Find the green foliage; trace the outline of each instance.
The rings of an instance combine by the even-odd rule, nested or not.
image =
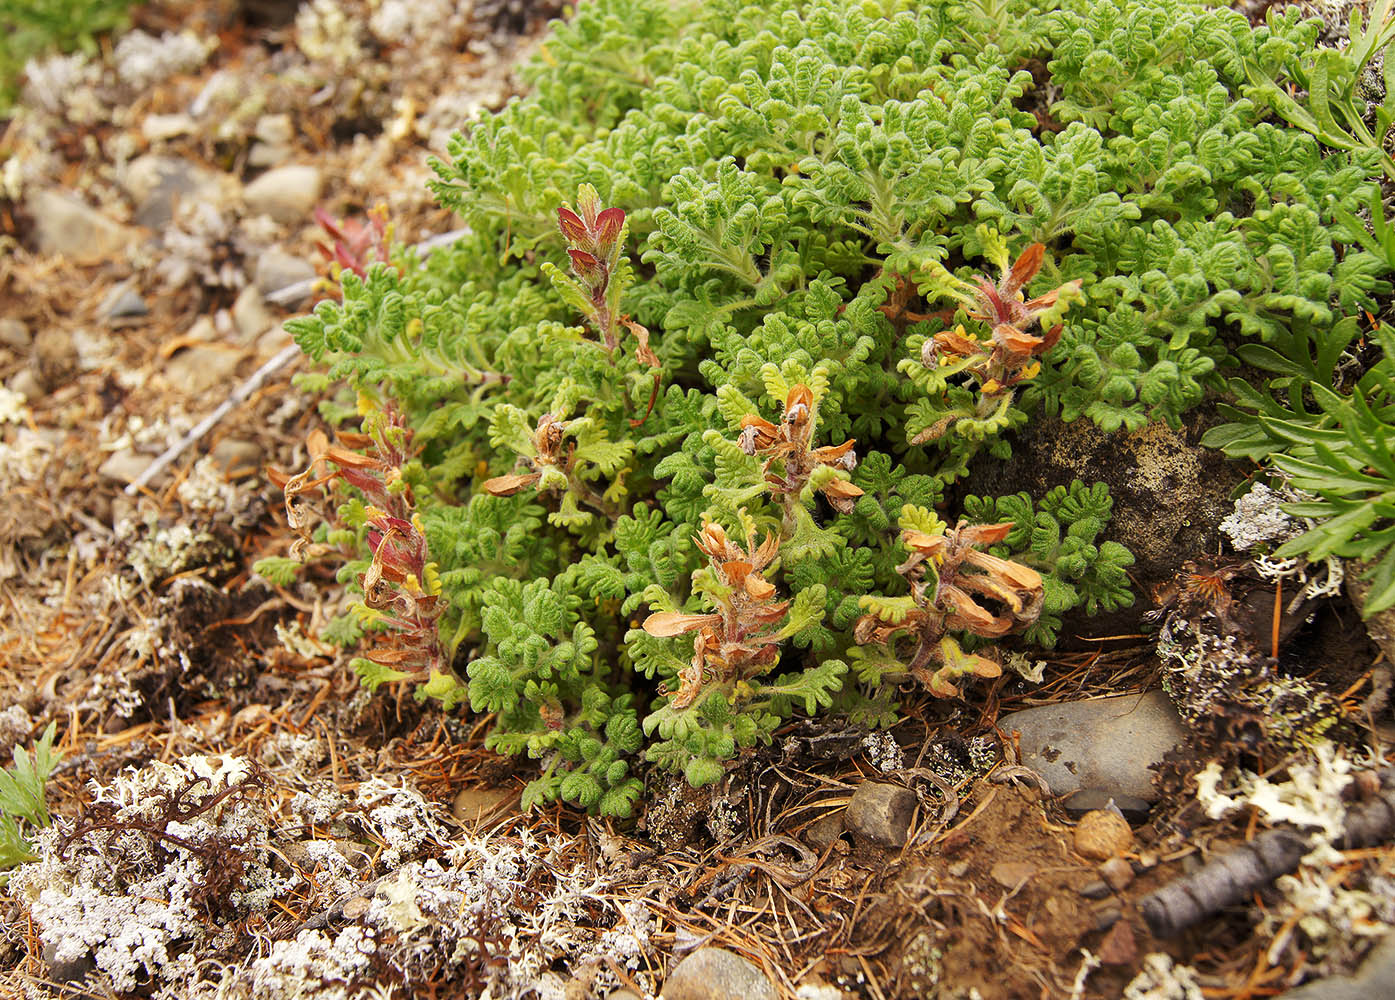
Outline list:
[[[469,664],[468,700],[473,711],[496,713],[499,720],[486,745],[508,755],[523,753],[544,761],[544,774],[525,789],[525,799],[532,805],[560,798],[607,815],[627,815],[641,787],[624,758],[639,749],[641,740],[630,695],[611,696],[608,671],[598,658],[596,632],[577,614],[582,600],[563,583],[538,579],[526,582],[496,577],[484,595],[482,625],[487,641],[484,654]]]
[[[1395,162],[1384,146],[1395,118],[1395,67],[1385,58],[1395,37],[1395,1],[1378,0],[1363,13],[1355,4],[1349,9],[1348,40],[1343,48],[1314,47],[1311,43],[1316,21],[1298,25],[1298,10],[1286,9],[1277,16],[1270,10],[1268,34],[1256,33],[1254,49],[1245,52],[1244,70],[1249,81],[1248,96],[1273,108],[1285,120],[1313,135],[1330,148],[1347,150],[1362,149],[1379,153],[1385,174],[1395,180]],[[1380,85],[1373,86],[1372,67],[1377,58],[1383,63]],[[1298,83],[1297,92],[1286,84]]]
[[[1013,528],[1002,542],[988,551],[1031,567],[1042,574],[1045,596],[1041,617],[1023,633],[1027,640],[1049,649],[1056,643],[1064,614],[1081,607],[1089,615],[1132,605],[1133,599],[1126,570],[1135,559],[1118,541],[1100,540],[1112,513],[1113,501],[1104,482],[1087,487],[1079,479],[1066,486],[1055,487],[1035,504],[1027,492],[996,498],[966,497],[963,505],[967,520],[977,523],[1013,522]]]
[[[1374,308],[1394,262],[1383,222],[1368,236],[1358,217],[1377,195],[1381,153],[1361,140],[1333,149],[1327,129],[1275,121],[1273,92],[1314,78],[1313,29],[1289,13],[1254,31],[1239,13],[1184,0],[977,0],[932,4],[838,0],[593,0],[554,28],[526,75],[534,90],[451,139],[432,189],[470,228],[456,244],[419,261],[403,251],[341,279],[341,297],[288,326],[318,368],[307,388],[343,383],[370,416],[392,401],[415,432],[416,450],[393,467],[415,496],[417,558],[435,569],[442,662],[464,666],[472,709],[495,714],[489,745],[543,761],[528,801],[559,799],[619,815],[633,802],[637,755],[702,785],[796,711],[841,710],[882,725],[895,713],[896,642],[916,625],[918,669],[944,695],[996,668],[983,643],[1012,630],[1050,646],[1072,609],[1091,613],[1128,604],[1128,553],[1105,537],[1111,502],[1104,488],[1077,483],[1040,497],[973,498],[944,511],[947,488],[976,462],[1011,461],[1012,431],[1031,420],[1087,418],[1111,432],[1181,418],[1242,362],[1277,376],[1270,388],[1234,381],[1229,425],[1212,436],[1236,455],[1283,449],[1292,462],[1338,463],[1348,485],[1315,492],[1342,529],[1347,504],[1386,498],[1355,438],[1390,421],[1375,376],[1341,390],[1358,311]],[[351,584],[369,569],[375,512],[350,490],[322,541],[349,549]],[[905,555],[915,535],[952,538],[975,601],[940,584],[933,554]],[[368,683],[417,683],[419,696],[459,698],[444,668],[423,682],[380,653],[363,669]],[[336,642],[376,635],[381,621],[338,621]],[[1356,542],[1316,539],[1314,551],[1347,552]],[[1384,538],[1381,514],[1350,538]],[[968,653],[948,633],[966,631],[981,643]],[[853,641],[869,616],[877,642]],[[1299,383],[1330,385],[1342,404]],[[1328,65],[1331,93],[1348,86]]]
[[[1286,513],[1309,520],[1311,529],[1281,545],[1274,555],[1280,558],[1299,556],[1314,562],[1334,556],[1371,562],[1365,576],[1373,583],[1362,610],[1366,617],[1395,606],[1395,460],[1389,447],[1395,433],[1395,331],[1382,324],[1372,334],[1382,356],[1344,390],[1344,373],[1361,367],[1351,351],[1359,330],[1353,318],[1326,335],[1299,327],[1276,350],[1255,345],[1244,356],[1248,363],[1274,374],[1263,391],[1241,382],[1233,387],[1240,407],[1224,407],[1222,413],[1233,420],[1211,430],[1203,441],[1234,456],[1265,460],[1295,488],[1311,495],[1309,500],[1284,505]]]
[[[52,745],[56,730],[56,723],[50,723],[30,753],[16,747],[13,752],[13,767],[0,772],[0,870],[6,870],[36,858],[25,835],[25,827],[32,828],[47,826],[50,820],[46,802],[45,785],[62,756],[62,752],[54,752]]]
[[[263,577],[269,582],[277,586],[285,587],[293,584],[302,565],[301,561],[286,557],[266,557],[256,561],[253,566],[253,571]]]
[[[126,27],[128,10],[136,0],[0,0],[0,114],[7,112],[17,94],[19,79],[28,60],[56,51],[69,52],[80,49],[89,54],[97,53],[97,35]]]

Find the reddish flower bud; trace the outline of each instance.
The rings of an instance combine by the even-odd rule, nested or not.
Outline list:
[[[603,211],[597,216],[594,234],[596,246],[603,254],[607,254],[618,237],[625,220],[625,212],[616,206]]]
[[[569,242],[582,242],[587,240],[589,234],[581,218],[573,212],[565,208],[557,209],[560,231]]]
[[[607,278],[607,272],[605,266],[593,255],[584,251],[575,249],[569,249],[568,253],[571,259],[573,270],[580,279],[590,285],[595,286],[604,284]]]

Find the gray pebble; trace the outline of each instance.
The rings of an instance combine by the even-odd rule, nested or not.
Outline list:
[[[244,198],[249,214],[264,214],[283,224],[291,224],[303,221],[309,216],[320,195],[323,175],[318,167],[307,165],[288,165],[269,170],[248,184],[244,190]]]
[[[280,249],[271,249],[259,256],[255,265],[254,280],[257,290],[264,296],[300,282],[311,281],[316,277],[316,271],[313,265]]]
[[[78,264],[93,264],[117,258],[135,241],[135,233],[131,228],[114,221],[76,197],[62,191],[50,189],[37,192],[28,199],[26,208],[34,221],[34,234],[38,253],[46,255],[61,255]]]
[[[906,843],[912,818],[917,802],[915,794],[905,787],[879,782],[864,782],[854,792],[844,814],[844,826],[848,831],[887,847],[902,847]]]
[[[708,946],[695,950],[677,965],[666,981],[660,995],[665,1000],[776,1000],[776,991],[772,983],[759,968],[747,960],[722,948]]]

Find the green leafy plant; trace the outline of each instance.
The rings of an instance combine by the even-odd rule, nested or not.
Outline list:
[[[1343,392],[1342,367],[1359,367],[1348,352],[1358,336],[1357,321],[1353,318],[1327,336],[1300,329],[1278,350],[1256,345],[1244,355],[1249,363],[1274,374],[1263,391],[1242,383],[1233,387],[1240,407],[1225,407],[1222,412],[1233,420],[1211,430],[1202,441],[1235,456],[1263,460],[1311,499],[1282,505],[1290,515],[1311,520],[1311,529],[1283,544],[1273,554],[1278,558],[1302,557],[1315,562],[1334,556],[1370,562],[1364,576],[1372,583],[1361,610],[1366,618],[1395,605],[1395,459],[1389,446],[1395,431],[1395,333],[1382,323],[1372,333],[1382,356]]]
[[[1318,22],[1308,21],[1304,35],[1291,35],[1300,12],[1294,8],[1268,14],[1273,37],[1257,36],[1255,46],[1246,53],[1244,68],[1250,84],[1246,95],[1270,106],[1288,122],[1307,131],[1329,148],[1345,150],[1363,149],[1378,152],[1386,175],[1395,180],[1395,161],[1385,148],[1395,115],[1395,65],[1385,58],[1395,37],[1395,1],[1378,0],[1366,9],[1353,5],[1349,12],[1347,44],[1341,48],[1312,45]],[[1381,58],[1380,92],[1375,92],[1372,67]]]
[[[492,713],[490,745],[542,761],[532,802],[556,798],[615,813],[630,808],[637,757],[704,785],[796,711],[840,710],[886,725],[909,662],[930,689],[970,697],[1002,637],[1050,646],[1069,616],[1127,604],[1127,552],[1106,537],[1112,504],[1104,487],[1073,484],[1045,495],[955,499],[975,463],[1012,461],[1013,430],[1029,421],[1089,419],[1109,432],[1179,420],[1249,357],[1336,369],[1358,312],[1375,308],[1392,261],[1350,224],[1377,193],[1378,152],[1361,144],[1334,152],[1303,128],[1283,125],[1251,93],[1256,58],[1287,86],[1289,56],[1312,42],[1312,27],[1286,16],[1255,32],[1240,14],[1183,0],[909,3],[593,0],[555,27],[526,75],[534,90],[454,137],[435,168],[434,193],[469,226],[461,240],[421,261],[401,252],[341,274],[341,296],[288,325],[317,368],[303,387],[343,392],[323,405],[328,419],[378,421],[390,402],[413,442],[394,479],[411,485],[412,511],[394,512],[351,491],[312,531],[353,556],[341,576],[353,586],[373,560],[370,506],[412,526],[393,538],[436,565],[439,684],[432,669],[375,661],[427,694]],[[1235,389],[1233,443],[1281,442],[1287,405],[1338,423],[1296,385],[1270,390]],[[399,626],[367,618],[330,629],[346,646]]]
[[[48,826],[50,822],[45,793],[46,782],[63,756],[61,751],[54,751],[52,746],[56,731],[56,723],[50,723],[30,753],[16,746],[13,752],[13,767],[0,772],[0,872],[37,859],[26,836],[26,830]]]
[[[1042,612],[1023,632],[1025,639],[1046,646],[1054,645],[1065,614],[1081,606],[1088,614],[1128,607],[1134,602],[1126,570],[1135,560],[1122,544],[1102,538],[1112,514],[1113,501],[1104,483],[1087,486],[1077,479],[1068,486],[1055,487],[1035,504],[1029,494],[1023,493],[995,498],[966,496],[963,507],[967,521],[983,524],[1007,521],[1012,527],[989,547],[988,552],[1028,566],[1042,575],[1044,594]]]
[[[19,79],[29,59],[55,51],[68,52],[80,49],[91,54],[97,51],[97,36],[127,26],[127,13],[136,0],[0,0],[0,63],[0,114],[7,112],[17,94]]]

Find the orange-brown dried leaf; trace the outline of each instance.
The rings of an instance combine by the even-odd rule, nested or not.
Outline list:
[[[379,459],[336,445],[329,445],[323,456],[343,468],[354,468],[358,469],[371,468],[382,468],[382,463]]]
[[[1035,277],[1041,267],[1044,257],[1044,244],[1034,243],[1024,250],[1012,267],[1004,282],[1002,291],[1006,295],[1014,295]]]
[[[718,614],[687,614],[675,612],[657,612],[649,616],[643,624],[644,631],[657,638],[670,638],[710,626],[720,624],[722,617]]]
[[[961,327],[954,330],[941,332],[934,335],[933,340],[937,347],[944,353],[951,355],[965,357],[982,353],[983,343],[964,334]]]
[[[649,341],[650,333],[646,327],[626,317],[620,321],[636,336],[637,344],[635,351],[636,360],[653,368],[660,368],[660,361],[650,347]],[[621,216],[623,221],[623,212]]]
[[[745,578],[744,587],[746,593],[754,599],[760,601],[766,600],[774,595],[776,588],[757,573],[752,573]]]
[[[991,524],[962,526],[956,530],[957,537],[962,541],[974,546],[995,544],[1004,540],[1014,527],[1014,522],[1003,522]]]
[[[481,485],[487,493],[497,497],[505,497],[512,496],[536,484],[541,477],[541,473],[534,472],[523,474],[512,474],[491,478]]]

